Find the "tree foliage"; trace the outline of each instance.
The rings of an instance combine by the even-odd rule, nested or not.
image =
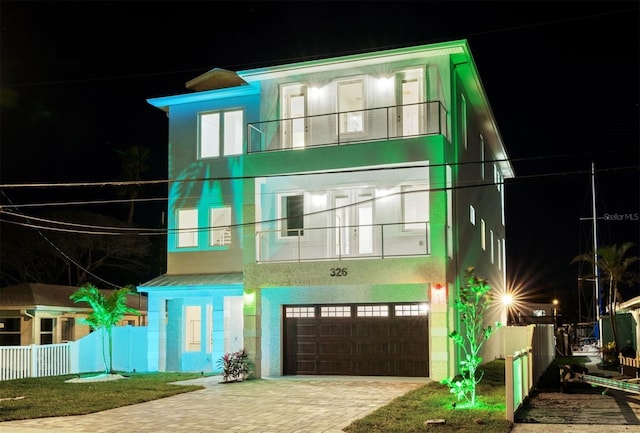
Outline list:
[[[614,351],[618,352],[620,347],[615,317],[617,300],[621,298],[619,290],[619,285],[624,284],[631,284],[637,276],[630,271],[631,265],[640,260],[639,256],[626,256],[635,245],[634,243],[627,242],[619,245],[615,244],[606,246],[599,248],[593,252],[578,255],[572,259],[571,263],[581,262],[588,262],[595,268],[596,265],[600,269],[602,282],[603,281],[608,283],[608,292],[607,299],[609,316],[612,330]]]
[[[460,296],[455,301],[455,308],[460,318],[462,329],[451,332],[449,336],[462,351],[462,358],[459,363],[459,376],[444,379],[442,383],[449,386],[451,393],[457,396],[458,400],[466,399],[473,407],[476,403],[476,391],[477,385],[482,379],[482,375],[478,371],[478,367],[482,363],[482,359],[479,355],[481,348],[501,324],[496,322],[494,327],[490,326],[484,326],[484,315],[489,307],[491,300],[490,294],[491,288],[484,280],[476,277],[474,267],[469,267],[465,274],[466,285],[460,289]]]
[[[102,277],[118,284],[125,284],[143,279],[146,273],[152,274],[150,268],[156,259],[150,257],[150,240],[125,229],[130,227],[127,223],[111,217],[82,210],[69,210],[41,214],[42,218],[60,223],[33,221],[40,227],[26,227],[16,224],[3,223],[0,252],[2,263],[0,271],[2,284],[17,284],[25,282],[42,282],[74,286],[81,286],[89,280],[91,273],[99,273]],[[20,223],[31,221],[27,219],[15,222]]]
[[[123,288],[113,291],[110,296],[106,296],[91,283],[81,287],[69,297],[76,303],[85,302],[89,304],[93,311],[82,321],[101,333],[103,350],[103,358],[105,365],[105,372],[113,373],[112,338],[112,328],[118,324],[125,314],[131,314],[140,315],[139,311],[127,306],[127,296],[132,291],[128,288]],[[104,349],[104,343],[105,333],[108,339],[108,359]]]

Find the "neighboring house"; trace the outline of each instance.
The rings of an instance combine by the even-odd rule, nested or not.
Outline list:
[[[76,340],[86,335],[91,331],[89,326],[82,323],[79,319],[87,317],[92,311],[91,307],[86,303],[75,303],[69,298],[78,288],[78,287],[32,283],[26,283],[17,285],[0,288],[0,346],[32,345],[53,344]],[[146,324],[146,297],[139,294],[131,294],[128,299],[128,306],[141,312],[141,316],[133,315],[125,315],[120,325],[142,326]],[[103,290],[106,296],[110,295],[110,290]]]
[[[214,371],[223,352],[247,349],[258,377],[299,374],[428,376],[438,380],[457,371],[458,354],[448,335],[458,324],[453,305],[466,268],[471,266],[499,292],[505,291],[506,259],[503,179],[515,176],[466,40],[232,72],[216,68],[188,82],[185,94],[151,99],[147,102],[167,112],[169,133],[168,273],[138,287],[149,295],[149,370]],[[486,345],[487,360],[500,353],[497,340]],[[487,319],[506,320],[504,308],[492,308]]]

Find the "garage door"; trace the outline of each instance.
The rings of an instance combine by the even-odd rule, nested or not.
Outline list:
[[[428,320],[426,304],[416,303],[405,303],[401,304],[377,304],[284,306],[284,343],[284,374],[351,375],[428,376]]]

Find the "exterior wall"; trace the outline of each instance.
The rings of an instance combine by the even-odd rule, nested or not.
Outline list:
[[[242,287],[227,286],[214,288],[200,287],[178,287],[149,290],[148,306],[149,310],[148,341],[148,371],[200,371],[209,372],[216,371],[218,359],[227,351],[238,350],[238,341],[242,339],[242,325],[238,319],[239,310],[238,305],[242,304]],[[200,307],[200,322],[197,326],[200,339],[200,348],[196,351],[187,351],[185,339],[187,334],[185,311],[188,306]],[[231,313],[235,313],[235,320],[231,320]]]

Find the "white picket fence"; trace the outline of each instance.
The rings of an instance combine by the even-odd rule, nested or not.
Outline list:
[[[99,332],[93,332],[79,340],[66,343],[47,345],[15,346],[0,346],[0,381],[17,379],[98,372],[104,370],[103,349],[107,343],[100,338]],[[147,328],[126,326],[113,328],[113,370],[130,372],[135,371],[142,372],[147,371]]]
[[[40,377],[62,375],[71,373],[71,343],[63,343],[61,344],[0,347],[0,381],[33,377]]]

